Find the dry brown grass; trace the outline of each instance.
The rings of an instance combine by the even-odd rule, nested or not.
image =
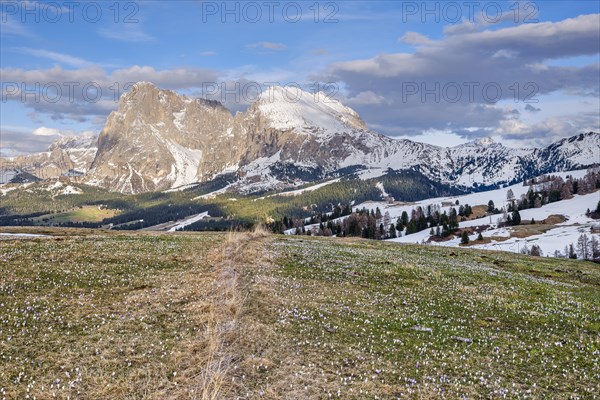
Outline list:
[[[157,398],[194,398],[192,382],[201,371],[199,360],[208,345],[199,333],[211,318],[206,303],[212,281],[211,266],[207,258],[210,248],[219,245],[219,235],[199,235],[194,238],[167,239],[143,234],[86,235],[87,231],[78,231],[82,235],[44,239],[0,241],[0,272],[6,285],[0,293],[0,303],[13,306],[0,309],[0,318],[4,321],[20,318],[28,323],[22,327],[3,325],[0,331],[0,354],[7,357],[0,360],[0,388],[4,388],[7,398],[24,398],[28,394],[33,398]],[[19,311],[30,304],[35,306],[36,319]],[[50,230],[51,235],[61,234],[66,231]],[[21,288],[11,293],[12,286]]]
[[[214,267],[214,276],[211,294],[209,298],[209,316],[205,334],[206,348],[203,364],[203,372],[198,376],[197,390],[202,400],[214,400],[229,397],[233,387],[229,376],[235,359],[240,358],[235,353],[234,347],[240,339],[240,318],[244,305],[244,297],[239,280],[239,269],[246,267],[256,260],[257,254],[246,250],[248,243],[267,237],[269,233],[264,227],[259,226],[250,232],[229,232],[224,243],[210,257]]]
[[[48,304],[52,309],[51,320],[40,320],[27,330],[18,328],[19,337],[0,327],[0,354],[13,358],[6,363],[0,359],[0,388],[8,398],[24,398],[26,393],[37,398],[53,397],[155,399],[228,399],[236,388],[231,376],[237,360],[241,359],[238,344],[241,334],[252,330],[240,327],[240,317],[244,310],[245,290],[239,279],[239,271],[251,267],[262,252],[260,242],[269,235],[263,227],[250,232],[231,232],[227,234],[184,234],[168,235],[150,232],[122,232],[43,228],[11,228],[8,232],[40,233],[52,236],[25,240],[10,239],[0,240],[0,257],[0,268],[3,284],[31,287],[31,291],[20,291],[17,298],[0,296],[0,303],[10,300],[11,309],[20,310],[29,304]],[[9,309],[0,309],[0,320],[13,321],[13,317],[1,314]],[[9,341],[6,334],[14,336]]]
[[[493,236],[489,237],[484,237],[483,240],[471,240],[469,243],[465,244],[460,244],[461,247],[468,247],[472,246],[485,244],[489,244],[493,242],[501,242],[505,241],[509,239],[509,237],[503,236]]]
[[[487,205],[475,205],[477,206],[472,206],[472,213],[468,218],[467,216],[466,220],[470,220],[482,218],[486,216],[488,207]]]
[[[536,235],[542,234],[556,227],[554,225],[544,224],[529,224],[527,225],[520,225],[512,227],[510,231],[511,237],[522,238],[526,238],[531,236]]]
[[[562,215],[549,215],[544,221],[545,224],[555,225],[556,224],[562,223],[566,221],[566,218]]]
[[[461,247],[468,247],[476,245],[488,244],[492,242],[501,242],[513,237],[521,239],[536,235],[542,234],[557,227],[555,225],[565,222],[566,218],[561,215],[550,215],[542,223],[538,222],[531,224],[530,221],[524,221],[521,225],[509,227],[510,237],[502,237],[496,236],[486,237],[482,240],[477,240],[471,241],[467,244],[460,244]]]

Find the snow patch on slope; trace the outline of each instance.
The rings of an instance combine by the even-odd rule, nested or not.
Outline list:
[[[175,188],[191,184],[197,181],[196,177],[202,158],[202,151],[184,147],[174,141],[164,138],[156,127],[151,126],[151,131],[158,140],[164,144],[171,154],[175,162],[171,166],[171,171],[167,177],[171,182],[171,188]]]
[[[340,181],[340,178],[332,180],[311,186],[305,188],[292,191],[284,192],[268,196],[266,197],[273,197],[277,196],[288,197],[297,196],[307,192],[309,192],[317,190],[321,188]]]
[[[272,128],[280,130],[288,130],[295,129],[308,134],[332,134],[366,128],[355,111],[342,105],[339,101],[330,98],[321,92],[312,94],[293,87],[271,87],[262,93],[258,103],[258,107],[262,115],[268,118]]]
[[[175,226],[169,229],[168,232],[174,232],[187,226],[206,218],[210,218],[210,216],[207,211],[199,214],[185,219],[180,222]]]

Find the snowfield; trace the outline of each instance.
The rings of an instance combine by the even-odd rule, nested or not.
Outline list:
[[[568,220],[542,234],[521,238],[512,237],[506,240],[494,240],[490,243],[484,244],[474,244],[470,246],[474,248],[515,252],[520,252],[526,245],[529,249],[534,244],[540,247],[544,255],[553,256],[556,250],[563,252],[565,247],[571,243],[576,244],[579,236],[583,233],[591,236],[591,227],[595,221],[585,215],[587,209],[595,209],[600,198],[600,191],[582,196],[576,195],[571,199],[548,204],[540,208],[521,210],[520,213],[523,223],[532,220],[541,221],[552,215],[562,215]],[[502,215],[492,215],[492,216],[458,223],[460,228],[465,228],[490,225],[490,228],[481,233],[484,238],[488,237],[500,239],[510,237],[511,227],[497,228],[497,219]],[[389,240],[393,242],[408,243],[421,243],[428,240],[430,236],[430,230],[428,229],[416,233]],[[458,247],[460,243],[460,237],[442,242],[432,242],[428,244],[452,247]],[[470,241],[475,241],[478,234],[469,235]],[[594,234],[596,236],[600,239],[600,235]]]
[[[48,237],[48,235],[38,234],[17,233],[0,233],[0,236],[4,237],[17,238],[31,238],[44,237]]]
[[[302,133],[314,134],[315,130],[322,135],[331,135],[343,132],[350,131],[357,126],[356,121],[358,115],[354,110],[342,105],[339,101],[327,97],[322,91],[313,94],[293,88],[271,87],[262,93],[259,102],[259,108],[262,114],[269,118],[271,127],[280,130],[299,129]]]
[[[583,233],[596,236],[600,241],[600,235],[591,233],[591,227],[599,222],[585,216],[588,209],[595,210],[600,198],[600,191],[585,195],[575,195],[572,199],[551,203],[539,208],[520,210],[521,219],[525,224],[532,219],[539,222],[553,215],[561,215],[565,217],[565,222],[557,224],[546,232],[524,238],[511,237],[512,227],[498,227],[498,221],[502,214],[488,216],[459,223],[459,228],[489,227],[482,232],[483,238],[491,238],[491,242],[483,244],[472,244],[468,247],[513,252],[520,252],[526,245],[528,249],[534,244],[540,247],[544,256],[553,256],[556,250],[564,252],[565,246],[576,243],[579,236]],[[410,216],[412,210],[420,206],[425,209],[429,206],[441,206],[441,212],[445,211],[448,213],[451,208],[458,208],[457,200],[461,206],[467,204],[473,207],[479,205],[487,205],[491,199],[499,210],[507,205],[507,192],[511,189],[516,199],[528,192],[529,187],[521,183],[498,189],[464,195],[428,199],[412,203],[390,203],[382,201],[370,201],[353,206],[353,210],[366,209],[370,211],[379,208],[382,214],[389,214],[391,221],[395,223],[404,211]],[[430,228],[411,234],[387,240],[391,242],[419,244],[427,242],[430,237]],[[549,174],[565,178],[569,176],[578,179],[587,174],[586,169]],[[425,244],[439,246],[456,247],[460,246],[460,237],[440,242],[429,242]],[[383,196],[387,194],[382,184],[377,185]],[[478,233],[469,236],[471,243],[477,239]],[[318,224],[305,226],[306,230],[317,228]],[[289,229],[285,233],[291,235],[295,234],[295,229]]]

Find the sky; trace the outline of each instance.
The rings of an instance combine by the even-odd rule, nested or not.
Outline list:
[[[221,101],[233,112],[244,111],[260,89],[276,84],[298,86],[308,91],[321,90],[356,110],[371,129],[383,134],[445,146],[453,146],[487,136],[513,147],[537,147],[581,132],[600,131],[600,1],[578,1],[295,1],[55,1],[49,2],[0,0],[0,81],[2,86],[0,108],[0,156],[10,156],[43,150],[58,137],[101,132],[108,114],[118,108],[118,97],[137,81],[145,81],[194,97],[204,97]]]

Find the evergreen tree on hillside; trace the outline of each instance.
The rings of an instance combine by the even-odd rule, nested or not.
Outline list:
[[[388,233],[390,238],[392,239],[397,238],[396,228],[395,228],[394,224],[390,224],[389,228],[389,232]]]
[[[400,219],[399,218],[396,224],[396,230],[400,232],[401,232],[405,229],[403,228],[405,227]]]
[[[515,198],[514,194],[512,190],[513,189],[508,189],[507,194],[507,200],[508,202],[512,202]]]
[[[521,221],[521,217],[519,212],[518,210],[514,210],[512,214],[512,225],[517,226],[515,225],[520,225]]]
[[[577,259],[577,255],[574,248],[574,247],[572,243],[569,245],[568,252],[568,257],[571,259]]]
[[[408,225],[409,217],[408,218],[408,213],[405,211],[403,211],[401,215],[401,221],[404,226]]]
[[[542,251],[540,247],[538,245],[534,244],[530,250],[529,253],[531,256],[542,256]]]
[[[461,238],[461,244],[468,244],[469,242],[469,236],[467,231],[465,229],[462,233]]]

